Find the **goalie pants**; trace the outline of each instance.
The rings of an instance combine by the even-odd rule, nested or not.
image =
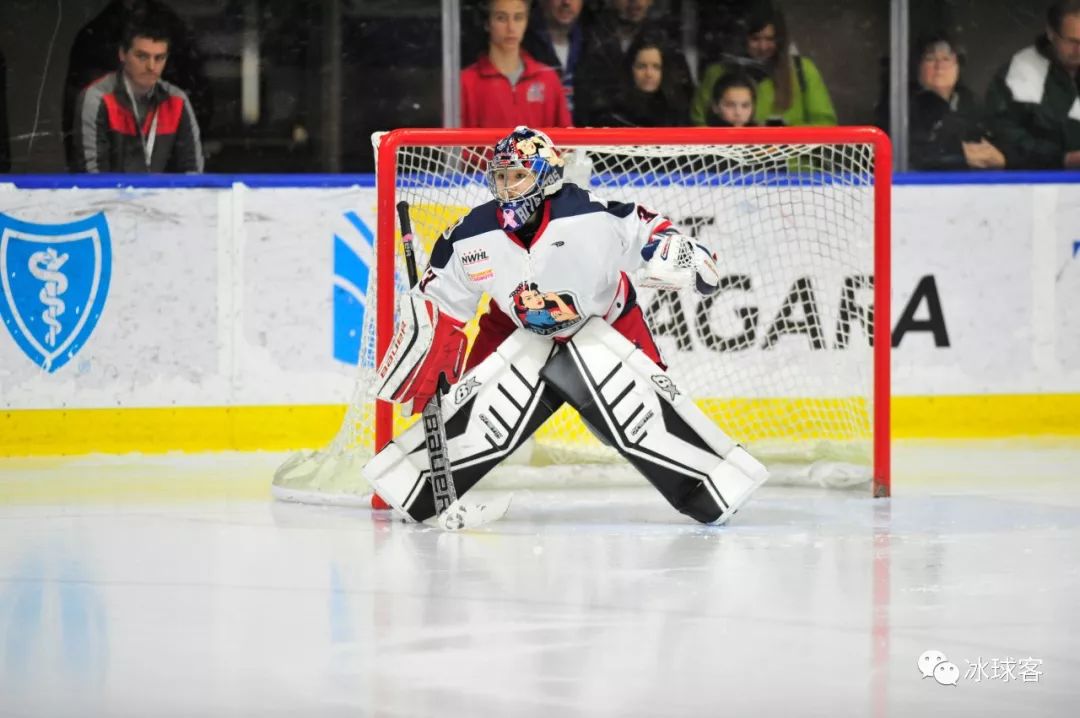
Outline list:
[[[502,311],[492,299],[488,312],[479,318],[479,331],[474,341],[466,362],[465,371],[469,371],[484,360],[518,328],[511,318]],[[654,341],[639,305],[633,304],[617,319],[610,326],[629,340],[651,360],[664,369],[666,366]]]

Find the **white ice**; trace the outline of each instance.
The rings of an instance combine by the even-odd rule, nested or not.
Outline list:
[[[276,455],[0,460],[0,716],[849,716],[1074,716],[1080,697],[1080,448],[1075,443],[1016,448],[984,442],[958,445],[897,443],[894,498],[874,501],[866,492],[766,487],[724,528],[699,527],[671,510],[651,488],[519,490],[505,519],[473,533],[452,534],[397,522],[365,510],[288,505],[270,501],[267,483]],[[922,677],[916,660],[927,650],[938,650],[959,669],[957,686]]]

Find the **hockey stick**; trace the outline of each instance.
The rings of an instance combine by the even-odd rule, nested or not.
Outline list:
[[[444,374],[440,374],[438,385],[434,394],[422,410],[421,419],[423,423],[429,468],[429,482],[433,491],[436,515],[434,521],[441,528],[452,531],[476,527],[495,520],[504,515],[509,505],[509,499],[491,504],[462,504],[458,499],[452,475],[445,424],[443,419],[441,396],[448,387]],[[408,280],[411,289],[419,282],[408,201],[400,201],[397,206]]]

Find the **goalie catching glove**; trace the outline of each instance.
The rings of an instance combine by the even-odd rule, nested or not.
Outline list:
[[[405,416],[420,412],[438,389],[440,376],[444,376],[449,384],[455,383],[460,375],[466,350],[467,338],[463,331],[463,323],[441,311],[437,305],[414,290],[402,295],[399,304],[399,322],[392,341],[378,369],[379,387],[377,394],[379,399],[399,403]]]
[[[720,278],[713,254],[690,238],[676,234],[667,234],[654,239],[644,246],[641,253],[646,262],[641,277],[641,286],[661,289],[678,290],[693,286],[700,295],[709,296],[719,289]]]

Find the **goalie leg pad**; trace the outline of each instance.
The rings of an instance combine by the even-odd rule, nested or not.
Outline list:
[[[463,376],[443,399],[443,413],[448,445],[442,454],[449,457],[453,481],[459,498],[520,445],[562,405],[563,401],[538,375],[552,350],[552,341],[520,328],[501,344],[495,352]],[[415,521],[423,521],[435,515],[434,495],[429,480],[428,448],[422,422],[418,422],[382,448],[362,469],[362,475],[393,508]]]
[[[703,523],[724,524],[769,476],[765,467],[714,425],[663,369],[603,321],[594,317],[550,359],[540,374],[582,417],[585,422],[599,432],[652,483],[677,510]]]

